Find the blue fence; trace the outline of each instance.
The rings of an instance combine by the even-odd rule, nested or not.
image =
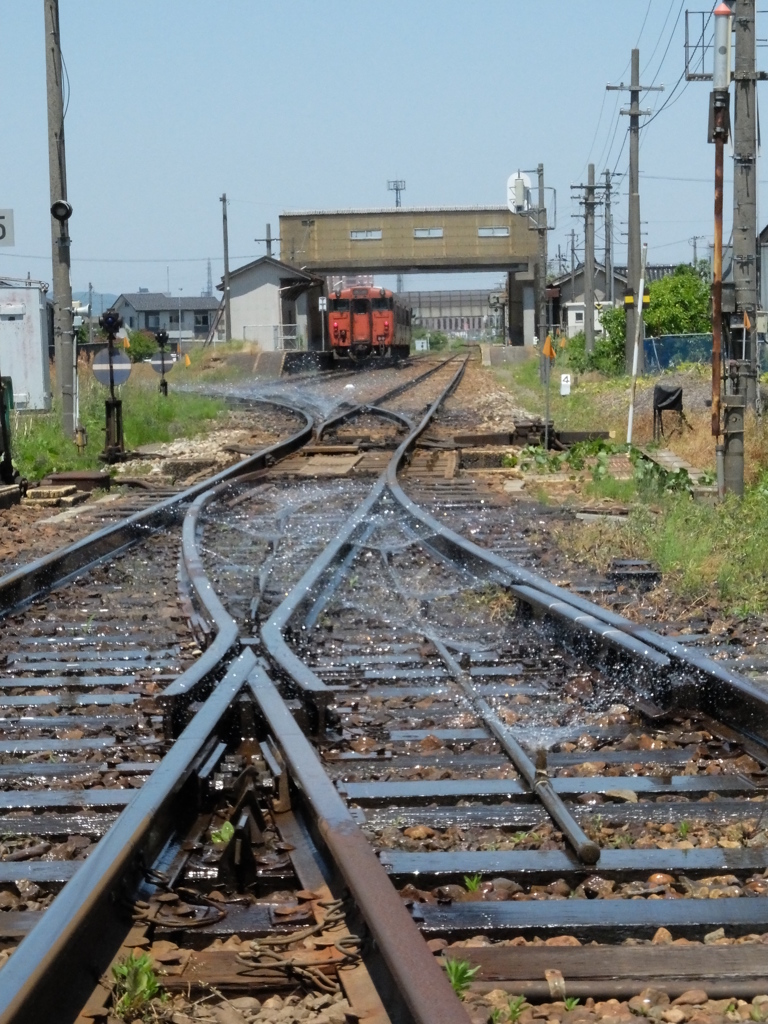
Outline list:
[[[648,372],[667,369],[683,363],[695,362],[704,363],[711,363],[712,339],[711,333],[701,334],[666,335],[654,338],[644,338],[645,365]]]

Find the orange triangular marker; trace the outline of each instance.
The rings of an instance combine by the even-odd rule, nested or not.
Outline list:
[[[185,354],[184,358],[185,364],[187,367],[191,366],[191,360],[188,354]]]
[[[124,349],[129,349],[130,347],[130,342],[127,336],[123,339],[123,343]]]
[[[552,341],[550,335],[547,335],[545,343],[542,350],[543,355],[547,357],[551,360],[553,360],[557,357],[554,349],[552,345]]]
[[[567,339],[565,335],[562,335],[559,344],[560,349],[567,347]]]
[[[747,313],[745,309],[743,316],[743,324],[746,330],[751,330],[751,322]]]

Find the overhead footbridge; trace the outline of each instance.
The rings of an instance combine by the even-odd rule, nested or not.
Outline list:
[[[529,213],[513,213],[506,207],[478,207],[392,208],[325,211],[314,210],[285,213],[280,216],[281,259],[317,275],[350,274],[502,271],[508,273],[532,273],[536,258],[537,236]]]

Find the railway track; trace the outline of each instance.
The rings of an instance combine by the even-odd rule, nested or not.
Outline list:
[[[342,412],[309,439],[309,425],[280,446],[183,497],[181,580],[190,627],[146,630],[143,619],[89,638],[81,628],[116,573],[142,590],[142,575],[173,584],[174,549],[142,547],[101,565],[72,588],[70,632],[57,621],[55,642],[38,606],[52,573],[60,580],[88,566],[85,550],[61,553],[0,583],[13,614],[7,694],[10,743],[30,743],[40,729],[63,766],[55,788],[1,763],[5,817],[16,815],[10,853],[49,845],[24,861],[0,859],[1,883],[36,885],[23,910],[7,908],[28,931],[34,914],[45,914],[0,971],[0,1021],[92,1019],[110,1012],[110,985],[94,984],[111,959],[145,948],[166,970],[164,981],[180,1020],[238,1012],[243,1020],[287,1019],[452,1021],[517,1019],[498,993],[548,1004],[538,1015],[592,1014],[573,1000],[636,999],[632,1011],[678,1023],[715,1007],[689,995],[745,1001],[768,991],[761,950],[768,923],[768,818],[764,818],[765,698],[760,689],[697,652],[558,588],[508,558],[515,550],[485,547],[445,527],[445,495],[420,488],[418,506],[403,490],[397,476],[463,370],[453,361],[400,392]],[[171,518],[167,507],[93,540],[87,557],[123,549],[142,530]],[[471,991],[464,1005],[453,995],[443,965],[471,970]],[[33,819],[77,814],[76,831],[31,831]],[[488,498],[467,491],[449,498],[467,517]],[[53,736],[39,720],[53,708],[67,724]],[[80,672],[65,671],[66,687],[50,682],[75,651]],[[81,683],[96,653],[98,684]],[[55,748],[74,727],[77,747]],[[668,1004],[688,991],[683,1010]],[[75,848],[63,866],[61,843]]]

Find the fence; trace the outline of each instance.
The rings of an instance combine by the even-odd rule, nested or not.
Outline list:
[[[645,364],[647,371],[662,370],[671,368],[682,363],[707,363],[711,362],[712,342],[712,334],[694,334],[666,335],[656,337],[648,337],[644,339]]]
[[[301,350],[306,347],[304,338],[297,325],[260,324],[262,325],[244,325],[243,330],[243,340],[258,343],[264,351],[274,350],[281,351]]]

